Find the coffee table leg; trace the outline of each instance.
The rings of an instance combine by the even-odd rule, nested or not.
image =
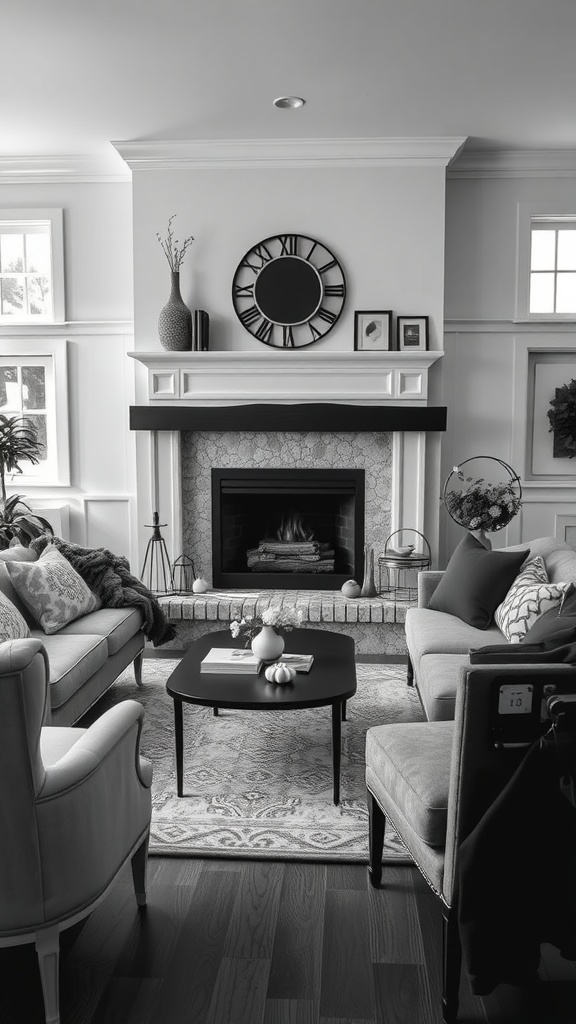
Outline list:
[[[183,718],[182,701],[175,699],[174,704],[175,745],[176,768],[177,784],[177,793],[178,797],[183,796]]]
[[[342,703],[342,721],[346,721],[347,719],[347,702],[344,700]]]
[[[338,701],[332,704],[332,734],[333,756],[333,803],[338,806],[340,799],[340,772],[341,750],[341,731],[342,709],[342,702]]]

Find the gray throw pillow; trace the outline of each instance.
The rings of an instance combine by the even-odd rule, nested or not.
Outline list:
[[[478,629],[487,629],[492,621],[495,610],[505,597],[522,564],[529,553],[528,549],[522,551],[508,552],[487,550],[472,534],[466,534],[454,552],[442,577],[429,602],[430,609],[450,613]]]
[[[48,545],[36,562],[6,562],[6,568],[14,587],[20,598],[36,619],[46,634],[56,633],[67,624],[88,613],[98,609],[101,605],[101,601],[90,589],[73,567],[54,545]]]

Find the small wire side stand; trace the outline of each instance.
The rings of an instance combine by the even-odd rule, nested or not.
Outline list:
[[[175,561],[172,566],[172,577],[174,589],[176,594],[189,594],[193,593],[193,584],[197,576],[193,560],[187,555],[183,553]]]
[[[164,526],[167,524],[159,524],[159,516],[158,512],[153,512],[153,524],[144,524],[153,531],[147,545],[140,578],[152,593],[159,596],[164,595],[174,594],[174,586],[171,567],[165,542],[160,532],[160,525]]]
[[[429,544],[426,538],[416,530],[407,529],[395,531],[386,539],[384,552],[379,556],[378,561],[379,584],[378,588],[380,596],[389,596],[395,600],[404,601],[416,600],[417,594],[417,577],[419,572],[430,568],[431,562],[431,553]],[[409,533],[420,539],[414,544],[402,545],[399,541],[398,534]],[[414,547],[422,541],[422,550],[418,551]],[[395,537],[397,547],[390,545]]]

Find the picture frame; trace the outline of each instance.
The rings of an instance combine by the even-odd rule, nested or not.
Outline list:
[[[428,349],[429,320],[429,316],[397,316],[397,347],[399,351],[424,351]]]
[[[354,351],[388,351],[392,348],[391,339],[392,311],[355,311],[354,317]]]

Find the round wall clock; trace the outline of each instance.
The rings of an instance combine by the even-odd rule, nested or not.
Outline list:
[[[242,259],[235,273],[232,288],[232,298],[235,311],[244,327],[255,337],[265,344],[280,348],[299,348],[314,343],[326,335],[336,323],[343,309],[346,291],[344,274],[336,258],[325,245],[307,236],[299,234],[284,234],[270,237],[252,247]]]

